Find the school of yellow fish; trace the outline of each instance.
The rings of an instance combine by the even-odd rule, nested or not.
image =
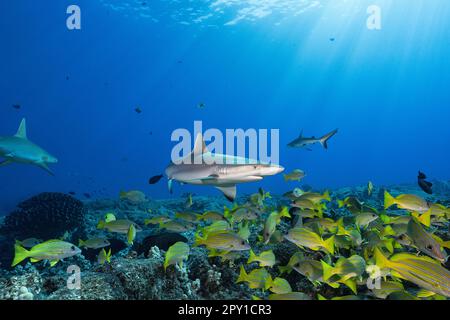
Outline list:
[[[378,210],[352,196],[344,199],[332,199],[329,193],[304,192],[297,188],[283,196],[290,201],[289,206],[274,208],[265,205],[265,199],[272,197],[262,189],[250,196],[246,203],[229,208],[225,207],[223,212],[211,211],[200,213],[191,211],[177,212],[174,219],[164,216],[153,216],[145,221],[145,225],[152,224],[169,231],[181,233],[191,231],[195,233],[194,246],[207,248],[209,258],[219,258],[240,270],[236,283],[244,283],[255,290],[254,299],[297,300],[319,299],[346,300],[379,298],[384,299],[430,299],[443,300],[450,297],[450,272],[443,265],[447,259],[446,249],[450,249],[449,231],[450,209],[440,204],[433,204],[416,195],[404,194],[394,197],[385,190],[383,210]],[[34,238],[15,243],[16,252],[13,267],[28,257],[33,262],[48,260],[53,267],[59,260],[81,253],[80,249],[62,240],[51,240],[36,244]],[[98,223],[98,228],[126,236],[128,244],[132,245],[137,233],[142,230],[136,223],[125,219],[118,219],[111,213]],[[297,272],[308,279],[318,292],[321,288],[330,287],[337,295],[326,297],[321,294],[309,292],[294,292],[290,284],[283,276],[292,272]],[[170,266],[183,266],[183,262],[189,259],[190,246],[183,242],[177,242],[168,249],[165,255],[164,270],[171,273]],[[110,262],[112,252],[104,249],[110,244],[105,238],[80,240],[79,246],[102,249],[97,260],[101,264]],[[297,249],[286,265],[280,265],[273,248],[283,241],[291,242]],[[336,216],[332,206],[345,209],[346,215]],[[369,181],[367,195],[372,196],[373,184]],[[193,201],[190,194],[185,208],[191,208]],[[436,230],[446,230],[443,239],[436,234]],[[137,201],[136,193],[133,192],[131,201]],[[25,249],[25,243],[30,243],[29,250]],[[122,199],[128,194],[121,192]]]

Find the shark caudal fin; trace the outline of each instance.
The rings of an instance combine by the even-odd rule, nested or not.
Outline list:
[[[224,196],[231,202],[233,202],[234,201],[236,197],[237,191],[236,185],[234,185],[225,187],[216,186],[216,188],[223,192]]]
[[[16,132],[15,137],[21,138],[23,139],[27,139],[26,121],[26,120],[27,119],[23,118],[19,126],[17,133]]]
[[[325,135],[321,138],[320,137],[319,141],[325,149],[328,149],[328,147],[327,143],[329,139],[335,135],[338,131],[338,129],[336,129],[331,132]]]

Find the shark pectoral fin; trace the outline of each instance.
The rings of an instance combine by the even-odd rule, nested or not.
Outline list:
[[[49,168],[47,164],[48,163],[43,162],[39,162],[37,163],[36,164],[36,165],[48,172],[50,175],[54,176],[54,174]]]
[[[0,166],[5,166],[10,164],[14,162],[11,160],[7,159],[5,160],[0,162]]]
[[[230,201],[232,202],[235,200],[237,192],[236,188],[236,184],[231,186],[222,187],[216,186],[216,188],[223,192],[225,197]]]
[[[171,195],[173,193],[173,189],[172,184],[173,186],[173,181],[174,180],[170,179],[168,181],[168,189]]]

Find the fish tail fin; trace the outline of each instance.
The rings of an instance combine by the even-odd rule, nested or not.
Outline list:
[[[387,257],[382,253],[378,247],[377,246],[374,250],[375,265],[376,264],[380,269],[387,268],[389,265],[389,261]]]
[[[317,299],[320,300],[327,300],[325,297],[319,294],[317,294]]]
[[[329,191],[327,189],[323,195],[323,200],[325,200],[329,202],[331,201],[331,199]]]
[[[332,254],[334,254],[335,250],[334,240],[335,236],[334,235],[332,236],[326,240],[323,241],[323,245],[326,250]]]
[[[106,260],[109,264],[111,262],[111,258],[112,254],[111,247],[106,255]]]
[[[287,182],[288,180],[287,174],[283,174],[284,181]]]
[[[428,210],[428,211],[424,213],[416,219],[419,221],[419,222],[428,227],[430,227],[431,223],[431,209]]]
[[[85,242],[81,239],[79,239],[78,246],[81,247],[85,245]]]
[[[289,273],[290,273],[290,268],[287,264],[286,266],[278,266],[278,267],[280,274]]]
[[[336,129],[331,132],[325,135],[321,138],[320,137],[319,141],[325,149],[328,149],[328,144],[327,144],[329,139],[335,135],[338,131],[338,129]]]
[[[393,196],[389,194],[389,192],[385,190],[384,195],[384,209],[387,209],[395,204],[395,198]]]
[[[267,290],[273,286],[273,280],[271,276],[269,275],[265,282],[265,290]]]
[[[355,295],[357,295],[357,288],[356,281],[353,279],[349,279],[345,281],[342,282],[346,285],[346,286],[350,288]]]
[[[337,200],[338,206],[340,208],[344,207],[345,205],[345,201],[343,200]]]
[[[326,281],[334,275],[334,268],[330,265],[325,262],[326,261],[321,260],[321,262],[323,270],[323,280]]]
[[[240,267],[240,271],[237,281],[236,279],[236,283],[243,282],[247,280],[248,275],[245,270],[245,269],[242,264]]]
[[[20,245],[16,244],[15,247],[15,255],[13,261],[11,265],[13,267],[15,266],[24,260],[29,257],[30,251],[27,250]]]
[[[281,211],[280,210],[279,215],[280,219],[282,217],[291,218],[291,214],[290,216],[289,211],[287,207],[283,207]]]
[[[253,251],[254,250],[250,249],[249,258],[247,262],[249,264],[256,261],[257,257]]]
[[[121,190],[119,193],[119,197],[122,198],[126,197],[127,193],[125,191]]]
[[[344,217],[340,217],[342,218],[339,218],[337,222],[336,222],[338,229],[340,228],[345,229],[344,224]]]
[[[195,235],[194,244],[194,246],[200,246],[204,244],[206,240],[206,237],[204,237],[200,236],[197,232]]]
[[[107,223],[103,220],[100,220],[98,224],[97,225],[97,229],[104,229],[106,224]]]

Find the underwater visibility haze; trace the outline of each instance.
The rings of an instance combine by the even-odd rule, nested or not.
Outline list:
[[[450,189],[450,8],[446,0],[191,0],[103,0],[43,1],[19,0],[0,4],[0,35],[3,43],[0,60],[0,299],[385,299],[447,299],[450,295],[449,247]],[[176,164],[170,156],[179,141],[173,138],[174,132],[190,132],[189,159],[218,159],[226,150],[209,152],[210,137],[196,134],[194,127],[201,122],[203,133],[211,128],[223,134],[228,130],[278,130],[279,136],[268,139],[269,154],[278,155],[277,163],[254,162],[242,164]],[[64,278],[70,265],[80,271],[81,288],[69,288]],[[251,140],[247,140],[245,157],[250,158]]]

